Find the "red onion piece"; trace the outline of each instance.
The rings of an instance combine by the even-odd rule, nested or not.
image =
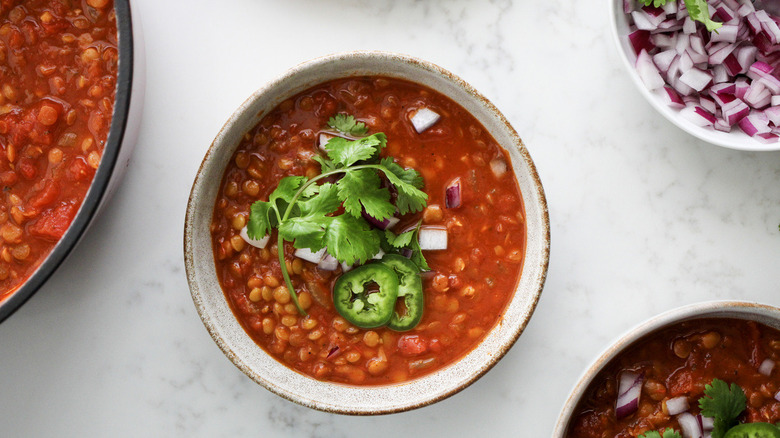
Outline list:
[[[341,349],[337,346],[333,347],[332,347],[327,356],[326,359],[329,359],[337,355],[340,350]]]
[[[701,426],[703,431],[706,432],[710,431],[714,429],[714,418],[710,417],[703,417],[702,415],[698,415],[697,418]]]
[[[448,237],[446,228],[432,227],[422,227],[418,233],[419,245],[422,250],[446,250],[448,245]]]
[[[649,51],[655,48],[655,46],[651,40],[649,31],[641,30],[637,30],[629,34],[629,40],[636,54],[643,50]]]
[[[312,263],[318,263],[322,260],[326,253],[326,249],[324,248],[316,252],[312,252],[310,248],[300,248],[295,251],[294,255],[297,257]]]
[[[701,438],[703,434],[702,428],[697,418],[689,413],[685,412],[677,416],[677,419],[684,438]]]
[[[677,415],[682,413],[688,411],[690,407],[688,401],[687,397],[683,396],[672,398],[666,401],[666,405],[669,415]]]
[[[771,359],[765,359],[761,364],[758,370],[759,373],[766,376],[770,376],[775,366],[775,362]]]
[[[450,209],[457,208],[461,206],[461,181],[460,177],[453,179],[447,187],[445,193],[445,206]]]
[[[386,218],[381,221],[371,216],[363,209],[361,213],[362,217],[373,226],[382,230],[392,229],[400,220],[399,218],[393,217]]]
[[[260,239],[253,239],[248,236],[248,231],[247,225],[241,229],[239,234],[244,241],[248,244],[255,247],[262,249],[266,247],[270,239],[270,235],[266,235]]]
[[[411,118],[411,122],[418,135],[433,126],[440,119],[440,115],[428,108],[420,108],[412,114]]]
[[[774,398],[778,401],[780,402],[780,391],[779,391],[775,394]]]
[[[643,49],[638,56],[635,65],[638,73],[643,82],[648,89],[653,90],[660,88],[664,85],[664,81],[648,52]]]
[[[339,263],[337,259],[328,253],[326,252],[323,258],[318,263],[318,268],[322,270],[329,271],[335,271],[339,267]]]
[[[490,161],[490,166],[491,170],[497,178],[502,177],[507,171],[507,163],[501,158],[497,158]]]
[[[634,413],[638,408],[644,376],[643,373],[624,371],[619,375],[618,396],[616,403],[616,417],[619,419]]]

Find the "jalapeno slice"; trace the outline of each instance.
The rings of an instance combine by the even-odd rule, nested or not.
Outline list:
[[[366,329],[379,327],[387,324],[394,314],[395,303],[398,295],[399,284],[397,275],[390,269],[378,263],[358,267],[344,274],[337,280],[334,286],[333,297],[334,305],[339,314],[355,326]],[[378,291],[369,291],[366,286],[374,282],[378,287]]]
[[[387,254],[382,259],[380,263],[393,270],[399,280],[398,299],[402,299],[405,307],[405,311],[403,315],[394,310],[393,315],[388,324],[389,328],[395,331],[405,331],[410,330],[416,326],[420,321],[423,314],[424,302],[423,289],[418,267],[410,260],[405,257],[395,254]]]
[[[745,423],[733,427],[725,434],[724,438],[780,438],[780,429],[774,425],[769,423]]]

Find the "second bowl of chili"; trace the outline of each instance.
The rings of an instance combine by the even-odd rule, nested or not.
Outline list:
[[[491,368],[517,339],[534,310],[545,279],[549,247],[549,225],[543,191],[532,162],[519,137],[495,107],[464,82],[437,66],[410,57],[380,52],[357,52],[324,57],[298,66],[253,95],[234,113],[209,150],[193,186],[185,224],[185,262],[193,299],[205,326],[225,354],[248,376],[275,393],[309,407],[338,413],[373,414],[403,411],[438,401],[464,388]],[[325,200],[330,189],[338,192],[339,200],[315,221],[328,224],[328,237],[304,232],[297,225],[313,220],[313,199]],[[385,215],[372,213],[387,200],[395,204]],[[344,156],[362,149],[368,153],[351,161]],[[312,239],[327,240],[327,248],[319,249]],[[359,189],[349,188],[356,178],[363,182]],[[340,180],[327,176],[334,172],[346,175]],[[371,240],[380,232],[382,245]]]

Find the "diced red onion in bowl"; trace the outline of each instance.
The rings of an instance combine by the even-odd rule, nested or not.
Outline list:
[[[617,419],[620,419],[633,413],[638,409],[644,377],[643,373],[639,373],[628,371],[624,371],[619,375],[618,394],[615,411]]]
[[[270,239],[270,235],[267,235],[259,239],[253,239],[248,236],[248,227],[246,226],[240,230],[240,237],[248,244],[255,247],[262,249],[266,247],[268,242]]]
[[[703,432],[702,427],[697,417],[687,412],[685,412],[677,416],[677,419],[684,438],[700,438],[703,436]]]
[[[312,263],[318,263],[322,260],[326,253],[326,249],[324,248],[316,252],[312,252],[309,248],[301,248],[295,250],[294,255],[297,257]]]
[[[672,398],[666,401],[666,405],[667,409],[669,415],[677,415],[682,413],[688,411],[690,407],[688,401],[687,397],[683,396]]]
[[[447,187],[445,191],[445,204],[446,208],[451,209],[460,207],[462,199],[461,194],[461,179],[458,177],[453,180]]]
[[[328,253],[326,252],[325,254],[318,264],[318,268],[327,271],[335,271],[339,267],[339,263],[337,259]]]
[[[411,118],[411,122],[415,130],[419,134],[425,131],[435,124],[440,119],[440,115],[428,108],[423,107],[419,109],[412,114]]]
[[[770,376],[775,366],[775,362],[771,359],[765,359],[761,364],[758,370],[760,374],[767,376]]]
[[[780,17],[775,17],[760,9],[756,10],[751,0],[707,0],[713,20],[723,24],[716,31],[708,32],[704,25],[691,19],[682,1],[670,1],[661,8],[644,6],[637,0],[625,0],[623,5],[629,24],[628,41],[636,56],[635,67],[638,76],[645,86],[671,107],[680,111],[680,116],[699,126],[731,133],[735,125],[759,142],[774,142],[780,140],[780,25]]]
[[[448,245],[448,237],[446,228],[432,227],[421,227],[418,238],[420,247],[423,250],[446,250]]]

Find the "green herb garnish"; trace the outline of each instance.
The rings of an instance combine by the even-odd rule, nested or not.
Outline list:
[[[338,114],[335,116],[330,118],[328,122],[328,126],[344,134],[355,136],[362,136],[368,133],[368,129],[364,122],[358,122],[352,115]]]
[[[419,233],[422,222],[420,221],[414,229],[405,232],[397,235],[388,229],[384,233],[384,241],[388,246],[382,249],[389,253],[400,252],[403,250],[407,250],[411,251],[410,259],[423,271],[428,271],[430,268],[423,254],[419,242]]]
[[[689,15],[694,21],[698,21],[705,25],[708,31],[712,32],[721,27],[722,23],[713,21],[709,15],[709,8],[706,0],[683,0]],[[669,0],[637,0],[646,6],[660,7],[665,5]]]
[[[704,397],[699,398],[699,406],[703,416],[714,418],[714,428],[712,434],[712,438],[722,438],[730,428],[738,424],[738,418],[746,408],[747,400],[744,392],[741,387],[734,383],[730,386],[725,382],[715,378],[710,384],[705,386]]]
[[[657,431],[650,431],[643,434],[637,438],[682,438],[680,433],[670,428],[666,428],[662,434]]]
[[[314,157],[322,166],[322,174],[310,179],[303,176],[284,177],[267,201],[256,201],[251,206],[247,232],[250,238],[260,239],[274,229],[278,230],[278,254],[282,273],[293,302],[301,314],[307,314],[300,305],[285,264],[283,241],[293,242],[295,248],[307,248],[315,252],[327,247],[329,253],[339,261],[349,265],[366,262],[380,251],[384,233],[372,228],[361,215],[363,211],[380,221],[393,216],[397,210],[402,214],[421,211],[427,204],[427,194],[421,191],[423,180],[415,169],[403,169],[390,158],[379,159],[379,151],[386,146],[386,136],[381,132],[353,141],[337,137],[332,138],[325,146],[327,157]],[[338,115],[330,120],[335,129],[347,129],[351,123],[350,133],[365,132],[365,125],[354,122],[354,117]],[[382,187],[381,173],[398,192],[396,205],[391,204],[389,189]],[[341,176],[337,182],[321,182],[331,176]],[[336,214],[343,205],[343,214]]]

